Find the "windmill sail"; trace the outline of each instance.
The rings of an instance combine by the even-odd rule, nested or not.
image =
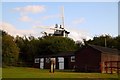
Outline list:
[[[53,32],[52,36],[59,36],[68,37],[68,35],[70,32],[69,33],[66,29],[65,31],[64,20],[64,7],[62,5],[61,10],[61,17],[62,25],[60,25],[56,24],[54,28],[47,27],[43,26],[38,26],[35,28],[42,28],[47,29],[54,30],[54,34]],[[49,33],[45,32],[41,32],[46,35],[47,33],[49,36]],[[50,33],[50,35],[51,35],[51,34]]]

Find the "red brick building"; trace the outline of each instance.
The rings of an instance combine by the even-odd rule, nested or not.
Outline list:
[[[50,69],[50,64],[51,66],[50,61],[51,59],[55,61],[55,69],[76,69],[76,71],[93,72],[102,72],[100,73],[112,72],[116,70],[116,71],[120,70],[120,51],[119,51],[116,49],[109,48],[93,45],[89,45],[85,46],[74,52],[64,52],[52,55],[46,55],[36,56],[35,58],[35,62],[34,67],[44,69]]]
[[[117,49],[113,49],[99,46],[93,45],[88,45],[86,46],[85,46],[77,51],[76,50],[75,57],[75,63],[77,71],[81,71],[92,72],[100,72],[105,73],[106,71],[106,67],[110,66],[108,67],[113,67],[119,70],[120,69],[120,65],[119,65],[116,63],[120,61],[120,53]],[[107,66],[104,64],[108,61],[115,61],[110,65],[109,63],[108,66]]]

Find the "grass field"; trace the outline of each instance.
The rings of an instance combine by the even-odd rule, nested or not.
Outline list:
[[[2,71],[2,77],[5,78],[118,78],[118,75],[116,74],[108,74],[94,73],[82,73],[78,72],[80,73],[73,72],[69,72],[65,71],[67,72],[56,70],[55,73],[49,73],[49,70],[43,69],[44,70],[32,68],[22,67],[11,67],[9,68],[3,68]]]

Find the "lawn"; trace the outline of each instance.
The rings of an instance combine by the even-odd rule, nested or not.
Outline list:
[[[56,69],[55,73],[49,73],[49,70],[45,69],[41,70],[41,69],[32,68],[22,67],[10,67],[8,68],[3,68],[2,71],[2,77],[5,78],[118,78],[118,75],[116,74],[108,74],[94,73],[82,73],[78,72],[80,73],[76,72],[70,72],[64,71],[66,72],[57,70]]]

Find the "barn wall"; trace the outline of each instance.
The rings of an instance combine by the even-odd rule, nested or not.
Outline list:
[[[64,59],[64,69],[73,69],[75,65],[75,62],[71,62],[71,56],[58,56],[53,58],[56,58],[56,64],[55,62],[56,66],[55,65],[56,69],[59,69],[59,66],[58,57],[63,57]],[[44,57],[44,69],[50,69],[50,64],[51,66],[50,62],[46,62],[46,58],[51,58],[49,57]],[[34,63],[34,67],[36,68],[40,68],[40,62],[38,63]],[[72,56],[73,56],[73,55],[72,54]],[[40,58],[39,57],[39,59],[40,59]]]
[[[38,63],[35,63],[35,59],[37,58],[38,59],[40,58],[35,57],[34,60],[34,65],[33,63],[34,68],[40,68],[40,60],[38,60]]]
[[[119,61],[119,56],[116,54],[106,53],[102,53],[101,58],[101,71],[102,73],[106,73],[105,68],[105,62],[108,61]],[[117,63],[112,63],[112,66],[117,67]]]
[[[113,54],[109,53],[102,53],[101,58],[101,62],[108,61],[118,61],[118,55]]]
[[[71,55],[68,59],[69,63],[68,61],[68,69],[73,69],[75,65],[75,62],[71,62]]]
[[[82,51],[77,52],[75,56],[76,58],[76,67],[78,71],[90,71],[95,72],[93,71],[97,72],[95,71],[99,72],[100,70],[100,65],[101,57],[101,53],[98,51],[90,47],[88,47],[81,50]]]
[[[120,52],[119,53],[118,60],[119,62],[120,60]],[[120,69],[120,62],[119,63],[118,66]]]
[[[34,68],[40,68],[40,64],[38,63],[34,63],[33,67],[34,65]]]
[[[73,68],[75,64],[75,62],[71,62],[71,56],[65,56],[63,57],[64,59],[64,69],[73,69]],[[59,65],[58,58],[57,56],[56,63],[56,68],[59,69]]]
[[[50,61],[51,60],[47,61],[46,58],[43,58],[45,59],[44,64],[44,69],[50,69],[50,64],[51,66]]]

